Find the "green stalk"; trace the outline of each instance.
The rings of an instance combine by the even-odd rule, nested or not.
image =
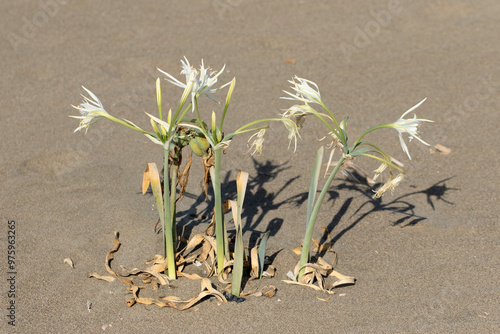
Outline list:
[[[176,218],[176,192],[177,188],[176,188],[178,180],[178,175],[179,165],[178,160],[180,156],[181,149],[174,147],[174,156],[171,169],[171,176],[170,178],[171,182],[170,197],[171,223],[172,235],[172,240],[174,251],[177,249],[177,241]]]
[[[236,296],[240,296],[241,285],[243,273],[244,255],[244,249],[242,233],[242,228],[241,215],[248,178],[248,173],[244,172],[239,172],[237,179],[237,202],[231,200],[231,208],[236,231],[236,236],[234,254],[233,272],[231,288],[231,293]]]
[[[136,131],[140,132],[144,134],[151,134],[150,132],[143,130],[126,122],[115,117],[110,115],[104,115],[102,116],[110,120],[126,126]]]
[[[169,186],[170,183],[169,178],[169,150],[165,148],[164,153],[164,203],[165,213],[163,230],[164,232],[164,240],[165,256],[167,259],[168,269],[167,267],[168,272],[166,273],[171,280],[175,280],[176,278],[175,250],[175,242],[172,231],[175,226],[172,226],[173,221],[172,217],[175,217],[175,205],[172,213],[171,200],[171,196]],[[175,191],[172,196],[175,200]]]
[[[301,267],[309,262],[309,250],[315,223],[318,214],[322,203],[327,192],[336,174],[345,160],[345,156],[342,156],[327,180],[317,200],[311,213],[311,215],[306,227],[306,232],[304,238],[303,246],[299,266]],[[298,280],[300,281],[304,272],[304,267],[299,272]]]
[[[352,147],[355,147],[361,142],[362,138],[371,132],[378,129],[390,127],[393,127],[393,124],[383,124],[385,125],[381,125],[373,127],[365,131],[355,142]]]
[[[220,169],[222,150],[214,150],[214,166],[210,167],[210,173],[212,181],[212,185],[214,193],[214,199],[215,205],[214,209],[215,213],[215,220],[217,255],[217,272],[220,273],[224,266],[224,258],[230,258],[227,256],[229,251],[226,246],[226,242],[224,238],[227,236],[227,232],[225,228],[222,204],[221,192],[220,177]]]

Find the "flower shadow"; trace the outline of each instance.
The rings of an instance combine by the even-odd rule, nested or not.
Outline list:
[[[283,218],[273,217],[268,221],[270,215],[284,205],[292,203],[298,205],[304,203],[307,199],[307,194],[300,194],[281,201],[276,200],[281,194],[289,190],[290,186],[301,176],[299,175],[289,178],[277,191],[271,192],[266,189],[268,184],[277,179],[280,174],[291,168],[288,161],[277,165],[269,160],[261,162],[252,157],[255,172],[250,175],[248,182],[242,214],[242,218],[244,222],[243,233],[250,233],[248,248],[253,247],[266,232],[270,230],[270,237],[274,236],[282,228]],[[208,197],[204,194],[196,195],[186,192],[185,196],[196,200],[187,210],[177,212],[178,224],[183,230],[178,232],[185,237],[188,237],[195,226],[210,223],[213,214],[214,200],[212,188],[209,186]],[[237,196],[236,180],[230,180],[236,177],[230,170],[225,176],[221,186],[223,202],[228,199],[235,200]],[[230,215],[226,213],[225,218],[229,237],[234,236],[234,224]],[[265,228],[260,227],[267,221]]]
[[[422,190],[407,193],[385,203],[382,198],[373,199],[371,196],[372,192],[372,188],[365,182],[345,181],[335,187],[339,191],[347,190],[361,194],[361,196],[366,197],[366,201],[353,213],[351,217],[359,215],[353,222],[336,233],[335,232],[329,241],[329,233],[324,233],[319,243],[323,243],[328,241],[334,244],[346,233],[356,226],[360,222],[373,213],[386,211],[403,215],[391,224],[394,226],[402,226],[400,227],[414,226],[427,218],[416,214],[416,206],[408,201],[413,196],[425,195],[428,203],[434,211],[435,209],[434,201],[442,201],[450,205],[454,205],[454,203],[443,198],[448,192],[460,189],[448,187],[446,182],[454,178],[454,176],[442,180]],[[327,227],[328,232],[334,231],[352,204],[354,195],[346,199]],[[329,200],[337,198],[337,194]],[[325,254],[319,254],[320,257]]]

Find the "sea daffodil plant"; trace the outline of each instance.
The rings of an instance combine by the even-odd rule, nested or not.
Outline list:
[[[284,124],[289,133],[289,138],[294,138],[298,133],[297,125],[292,120],[285,118],[269,118],[252,121],[240,127],[235,131],[225,135],[223,129],[224,123],[236,82],[235,78],[230,82],[218,88],[212,88],[225,66],[218,72],[211,72],[204,65],[203,60],[199,72],[189,65],[189,61],[185,58],[185,62],[181,60],[183,70],[180,74],[185,74],[188,82],[192,80],[192,100],[193,110],[196,114],[196,120],[187,126],[192,129],[198,132],[190,143],[190,147],[196,155],[202,157],[205,169],[209,171],[214,197],[215,228],[217,249],[217,272],[220,273],[224,267],[224,263],[230,259],[229,253],[227,231],[224,219],[220,177],[222,152],[228,147],[234,137],[244,133],[258,131],[248,139],[252,142],[249,151],[253,150],[252,154],[261,153],[265,131],[269,126],[267,122],[277,121]],[[210,121],[204,121],[198,106],[198,100],[200,96],[205,95],[218,102],[210,94],[230,84],[222,114],[218,123],[216,112],[212,111]],[[166,80],[182,88],[187,86],[168,73],[159,70],[167,76]],[[211,124],[211,129],[206,125]],[[205,183],[209,177],[205,177]]]
[[[158,188],[152,184],[156,178],[152,176],[153,170],[148,167],[147,174],[151,182],[163,230],[164,254],[168,263],[168,277],[173,280],[176,276],[175,254],[177,241],[176,230],[176,191],[178,170],[180,163],[180,153],[183,147],[188,145],[190,137],[186,125],[181,122],[191,107],[191,103],[186,106],[186,101],[194,86],[194,81],[190,80],[185,87],[176,112],[169,111],[165,120],[162,110],[162,100],[160,79],[156,82],[158,117],[148,114],[153,131],[147,131],[127,120],[122,120],[110,115],[104,108],[99,98],[89,90],[83,87],[90,97],[83,96],[84,100],[80,105],[73,107],[80,111],[81,116],[70,116],[81,120],[79,125],[75,132],[84,129],[88,130],[89,126],[95,123],[101,118],[108,119],[128,127],[143,134],[154,143],[162,146],[164,157],[164,186],[163,194],[158,192]]]
[[[306,218],[306,227],[300,261],[298,265],[298,279],[300,283],[306,265],[310,259],[310,245],[315,222],[325,196],[336,174],[344,163],[360,156],[364,156],[378,161],[381,165],[375,172],[377,178],[388,167],[390,176],[386,183],[376,191],[374,197],[379,197],[385,194],[389,189],[394,190],[404,178],[405,173],[402,168],[393,162],[390,156],[378,146],[370,142],[364,140],[365,136],[373,131],[384,128],[394,128],[398,133],[401,146],[404,152],[411,158],[402,134],[407,133],[410,139],[415,138],[425,145],[430,145],[421,139],[417,130],[421,122],[433,122],[426,119],[419,119],[415,116],[411,119],[403,118],[420,106],[425,99],[407,111],[395,122],[372,127],[359,136],[351,145],[348,140],[347,129],[348,116],[339,122],[323,101],[317,83],[302,78],[296,77],[290,81],[293,92],[283,91],[288,95],[281,98],[299,103],[290,107],[283,113],[282,117],[294,121],[298,128],[302,127],[306,118],[312,115],[319,119],[326,127],[329,134],[332,138],[332,151],[328,165],[329,166],[336,148],[340,148],[340,156],[333,169],[330,173],[318,197],[316,195],[324,148],[320,147],[315,160],[310,185]],[[317,105],[321,108],[320,112],[314,109],[312,105]],[[393,177],[393,170],[400,171],[397,176]]]

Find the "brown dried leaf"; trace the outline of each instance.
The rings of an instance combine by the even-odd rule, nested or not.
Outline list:
[[[192,150],[189,156],[189,158],[184,167],[182,171],[182,173],[181,174],[179,169],[178,184],[180,188],[179,193],[177,200],[177,201],[181,200],[184,196],[188,182],[190,169],[192,164]]]
[[[157,167],[155,163],[148,163],[145,171],[143,175],[142,190],[142,194],[146,193],[150,183],[151,181],[151,184],[160,184],[160,180],[158,171]]]
[[[202,184],[202,188],[205,194],[205,197],[208,197],[208,190],[210,182],[210,168],[215,165],[215,161],[214,156],[213,156],[211,151],[209,149],[209,154],[207,157],[203,157],[202,160],[203,165],[204,169],[204,175]]]
[[[258,249],[258,246],[253,247],[250,252],[251,266],[250,279],[258,279],[259,271]]]
[[[262,294],[269,298],[273,298],[271,297],[275,296],[277,289],[275,288],[273,289],[268,291]]]
[[[262,276],[264,277],[271,278],[275,276],[276,269],[275,269],[273,265],[269,265],[267,268],[267,270],[263,272]]]
[[[332,292],[328,298],[323,298],[315,297],[319,300],[325,302],[329,301],[333,296],[334,292],[333,294]]]
[[[297,255],[301,255],[302,249],[302,247],[296,247],[298,248],[294,248],[292,251]]]
[[[323,238],[326,240],[330,239],[329,238],[330,231],[325,227],[324,226],[320,226],[320,227],[324,232]]]
[[[436,144],[431,150],[431,153],[439,153],[443,155],[448,155],[451,153],[451,149],[440,144]]]
[[[115,232],[114,245],[111,251],[107,254],[106,259],[105,265],[106,269],[109,273],[115,277],[120,280],[116,272],[112,270],[110,266],[110,262],[114,259],[114,253],[119,250],[120,245],[119,238],[119,234],[116,230]]]
[[[318,257],[317,259],[318,263],[321,267],[322,268],[328,270],[330,270],[334,268],[321,257]]]
[[[295,285],[303,286],[311,288],[317,291],[321,291],[325,292],[329,294],[333,294],[335,293],[330,291],[324,290],[313,284],[303,283],[293,281],[285,280],[281,280],[285,283]]]
[[[67,258],[63,260],[63,263],[65,263],[69,265],[70,267],[74,269],[74,265],[73,261],[69,258]]]
[[[174,296],[167,296],[160,298],[167,301],[175,302],[179,302],[182,300],[178,297]]]
[[[347,276],[340,273],[334,270],[332,270],[332,271],[329,275],[329,276],[333,276],[337,278],[338,280],[334,283],[332,284],[332,288],[334,288],[343,285],[351,285],[355,284],[356,279],[355,278],[351,276]]]
[[[112,282],[117,278],[110,276],[103,276],[98,274],[94,272],[95,273],[90,274],[89,277],[90,278],[95,278],[101,280],[103,280],[108,282]]]
[[[157,273],[161,273],[165,271],[166,270],[168,265],[167,260],[167,259],[160,255],[155,255],[155,259],[146,262],[146,264],[154,263],[149,267],[148,266],[147,271],[153,271]]]
[[[189,252],[204,241],[205,239],[204,235],[200,234],[197,234],[190,239],[184,251],[185,254],[189,254]]]

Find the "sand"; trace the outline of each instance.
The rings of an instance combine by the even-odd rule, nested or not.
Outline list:
[[[495,1],[312,1],[174,1],[121,2],[43,0],[1,3],[1,88],[0,242],[1,332],[40,333],[158,332],[221,333],[246,332],[319,333],[494,333],[500,326],[499,278],[498,137],[500,74],[499,45],[500,5]],[[104,260],[113,243],[113,231],[120,231],[122,245],[114,264],[132,268],[161,252],[161,237],[153,232],[156,218],[152,195],[141,195],[141,180],[147,162],[162,163],[162,149],[143,136],[110,121],[99,121],[86,133],[73,133],[78,121],[67,116],[78,114],[70,105],[81,103],[82,84],[100,97],[109,113],[149,128],[146,112],[155,113],[155,83],[158,67],[180,78],[180,60],[185,56],[197,67],[202,59],[216,71],[226,64],[220,83],[238,78],[226,125],[228,131],[257,118],[274,117],[291,104],[279,99],[294,74],[317,82],[325,102],[340,119],[349,114],[349,131],[355,136],[371,126],[394,121],[409,108],[427,96],[427,100],[417,111],[418,116],[436,121],[421,126],[422,138],[433,145],[440,144],[451,149],[451,155],[434,154],[415,140],[410,143],[411,162],[401,150],[396,131],[388,129],[371,137],[406,166],[407,177],[392,196],[389,192],[380,202],[371,201],[371,189],[339,176],[321,210],[314,236],[321,238],[321,226],[329,227],[338,257],[337,271],[357,277],[356,285],[339,288],[328,302],[317,300],[327,295],[310,289],[287,285],[281,282],[299,259],[291,250],[301,244],[305,227],[305,201],[314,155],[324,130],[318,122],[305,123],[296,153],[289,149],[285,130],[275,123],[267,133],[262,156],[246,155],[246,134],[235,139],[223,159],[224,190],[233,197],[237,171],[249,171],[251,182],[243,214],[245,242],[252,244],[267,229],[273,230],[267,246],[278,273],[274,279],[249,284],[251,288],[273,283],[279,290],[274,298],[250,298],[241,304],[204,301],[186,312],[141,305],[126,308],[124,286],[87,278],[94,271],[105,275]],[[195,160],[187,196],[179,205],[179,225],[187,236],[203,230],[207,224],[192,215],[202,215],[212,201],[201,198],[201,166]],[[182,90],[163,82],[165,108],[176,106]],[[188,298],[197,293],[197,286],[179,280],[172,284]],[[8,242],[15,240],[15,274],[8,268]],[[368,172],[378,167],[367,159],[354,161]],[[11,301],[15,302],[15,327],[8,325]],[[203,98],[205,113],[221,107]],[[62,262],[66,257],[74,260],[74,270]],[[16,238],[7,238],[11,226]],[[16,297],[7,297],[13,287]]]

